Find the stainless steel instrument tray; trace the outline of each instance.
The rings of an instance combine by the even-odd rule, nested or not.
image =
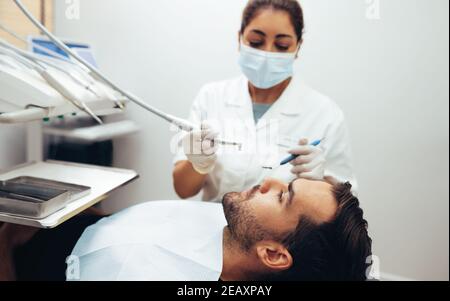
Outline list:
[[[0,212],[13,215],[37,219],[42,219],[63,208],[69,203],[85,196],[90,193],[91,188],[89,187],[54,181],[38,178],[24,176],[0,182]]]

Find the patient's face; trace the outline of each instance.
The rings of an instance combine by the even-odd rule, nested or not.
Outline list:
[[[301,218],[307,217],[311,220],[320,223],[330,221],[334,218],[337,208],[337,204],[332,191],[333,186],[325,182],[298,179],[288,184],[272,179],[268,179],[259,186],[247,191],[229,193],[224,196],[223,203],[225,215],[232,235],[248,250],[255,242],[267,239],[282,239],[296,228]]]

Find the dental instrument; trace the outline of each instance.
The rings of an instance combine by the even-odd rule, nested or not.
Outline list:
[[[41,51],[52,57],[67,61],[69,61],[70,60],[66,57],[52,50],[37,44],[33,44],[33,48],[39,49]],[[29,41],[25,38],[21,36],[0,22],[0,29],[4,31],[19,41],[24,42],[22,43],[28,44]]]
[[[15,58],[17,60],[31,69],[39,73],[44,80],[52,87],[57,91],[69,101],[76,107],[89,115],[100,124],[103,124],[103,122],[86,104],[86,103],[80,100],[68,89],[65,86],[52,71],[39,62],[34,61],[31,59],[23,56],[16,52],[12,49],[2,46],[0,49],[0,53],[3,53]]]
[[[272,170],[277,168],[281,166],[283,166],[291,162],[300,156],[298,155],[290,155],[290,156],[280,162],[276,167],[264,166],[263,165],[263,169],[265,169]],[[319,140],[317,140],[311,143],[310,146],[318,146],[325,140],[323,139]]]
[[[33,24],[54,43],[62,50],[80,64],[89,69],[94,77],[104,82],[136,104],[157,116],[175,125],[182,130],[190,132],[198,128],[185,120],[175,117],[160,110],[150,105],[131,93],[123,90],[105,76],[96,68],[87,63],[86,61],[73,51],[54,35],[34,17],[22,3],[20,0],[13,0],[16,5]],[[220,139],[215,139],[214,142],[223,145],[238,146],[240,150],[242,147],[242,143],[225,141]]]
[[[7,42],[0,38],[0,46],[8,49],[15,52],[20,55],[29,59],[35,62],[42,64],[47,65],[60,71],[66,74],[70,77],[76,82],[80,85],[94,94],[94,95],[99,96],[98,94],[92,87],[95,83],[92,78],[89,79],[85,73],[82,79],[81,76],[77,76],[73,74],[70,70],[67,70],[54,62],[49,58],[44,58],[32,53],[25,51],[7,43]],[[66,60],[65,59],[65,63],[73,63]],[[61,65],[63,62],[60,62]],[[1,29],[1,23],[0,26]],[[81,74],[76,75],[82,75]],[[44,48],[46,47],[41,47]]]
[[[125,109],[123,102],[115,95],[106,89],[87,72],[85,67],[75,63],[66,57],[50,49],[44,47],[37,44],[33,44],[32,48],[36,48],[42,52],[46,53],[48,56],[40,55],[23,50],[12,45],[0,38],[0,45],[13,51],[35,62],[37,62],[56,69],[66,74],[67,75],[78,84],[99,98],[103,97],[111,100],[115,103],[117,107],[123,110]],[[28,41],[23,39],[17,34],[0,23],[0,29],[3,29],[14,37],[24,42],[28,43]]]

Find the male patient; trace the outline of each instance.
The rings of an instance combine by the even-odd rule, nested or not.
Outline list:
[[[103,220],[85,231],[74,250],[68,266],[67,280],[204,280],[210,281],[267,280],[305,281],[312,280],[339,280],[364,281],[370,264],[366,262],[371,254],[371,241],[358,199],[351,194],[351,184],[330,184],[326,182],[298,179],[288,184],[270,179],[248,191],[227,193],[223,199],[223,208],[219,204],[179,201],[150,202],[133,207]]]

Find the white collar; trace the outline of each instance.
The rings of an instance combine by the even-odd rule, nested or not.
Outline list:
[[[307,93],[306,85],[300,80],[294,77],[288,86],[280,97],[273,105],[271,109],[275,109],[284,115],[288,116],[297,115],[301,114],[302,110],[302,105],[303,99]],[[248,79],[244,76],[239,77],[239,86],[241,90],[239,94],[238,92],[235,97],[230,98],[226,100],[226,105],[238,108],[250,108],[252,103],[248,87]]]

